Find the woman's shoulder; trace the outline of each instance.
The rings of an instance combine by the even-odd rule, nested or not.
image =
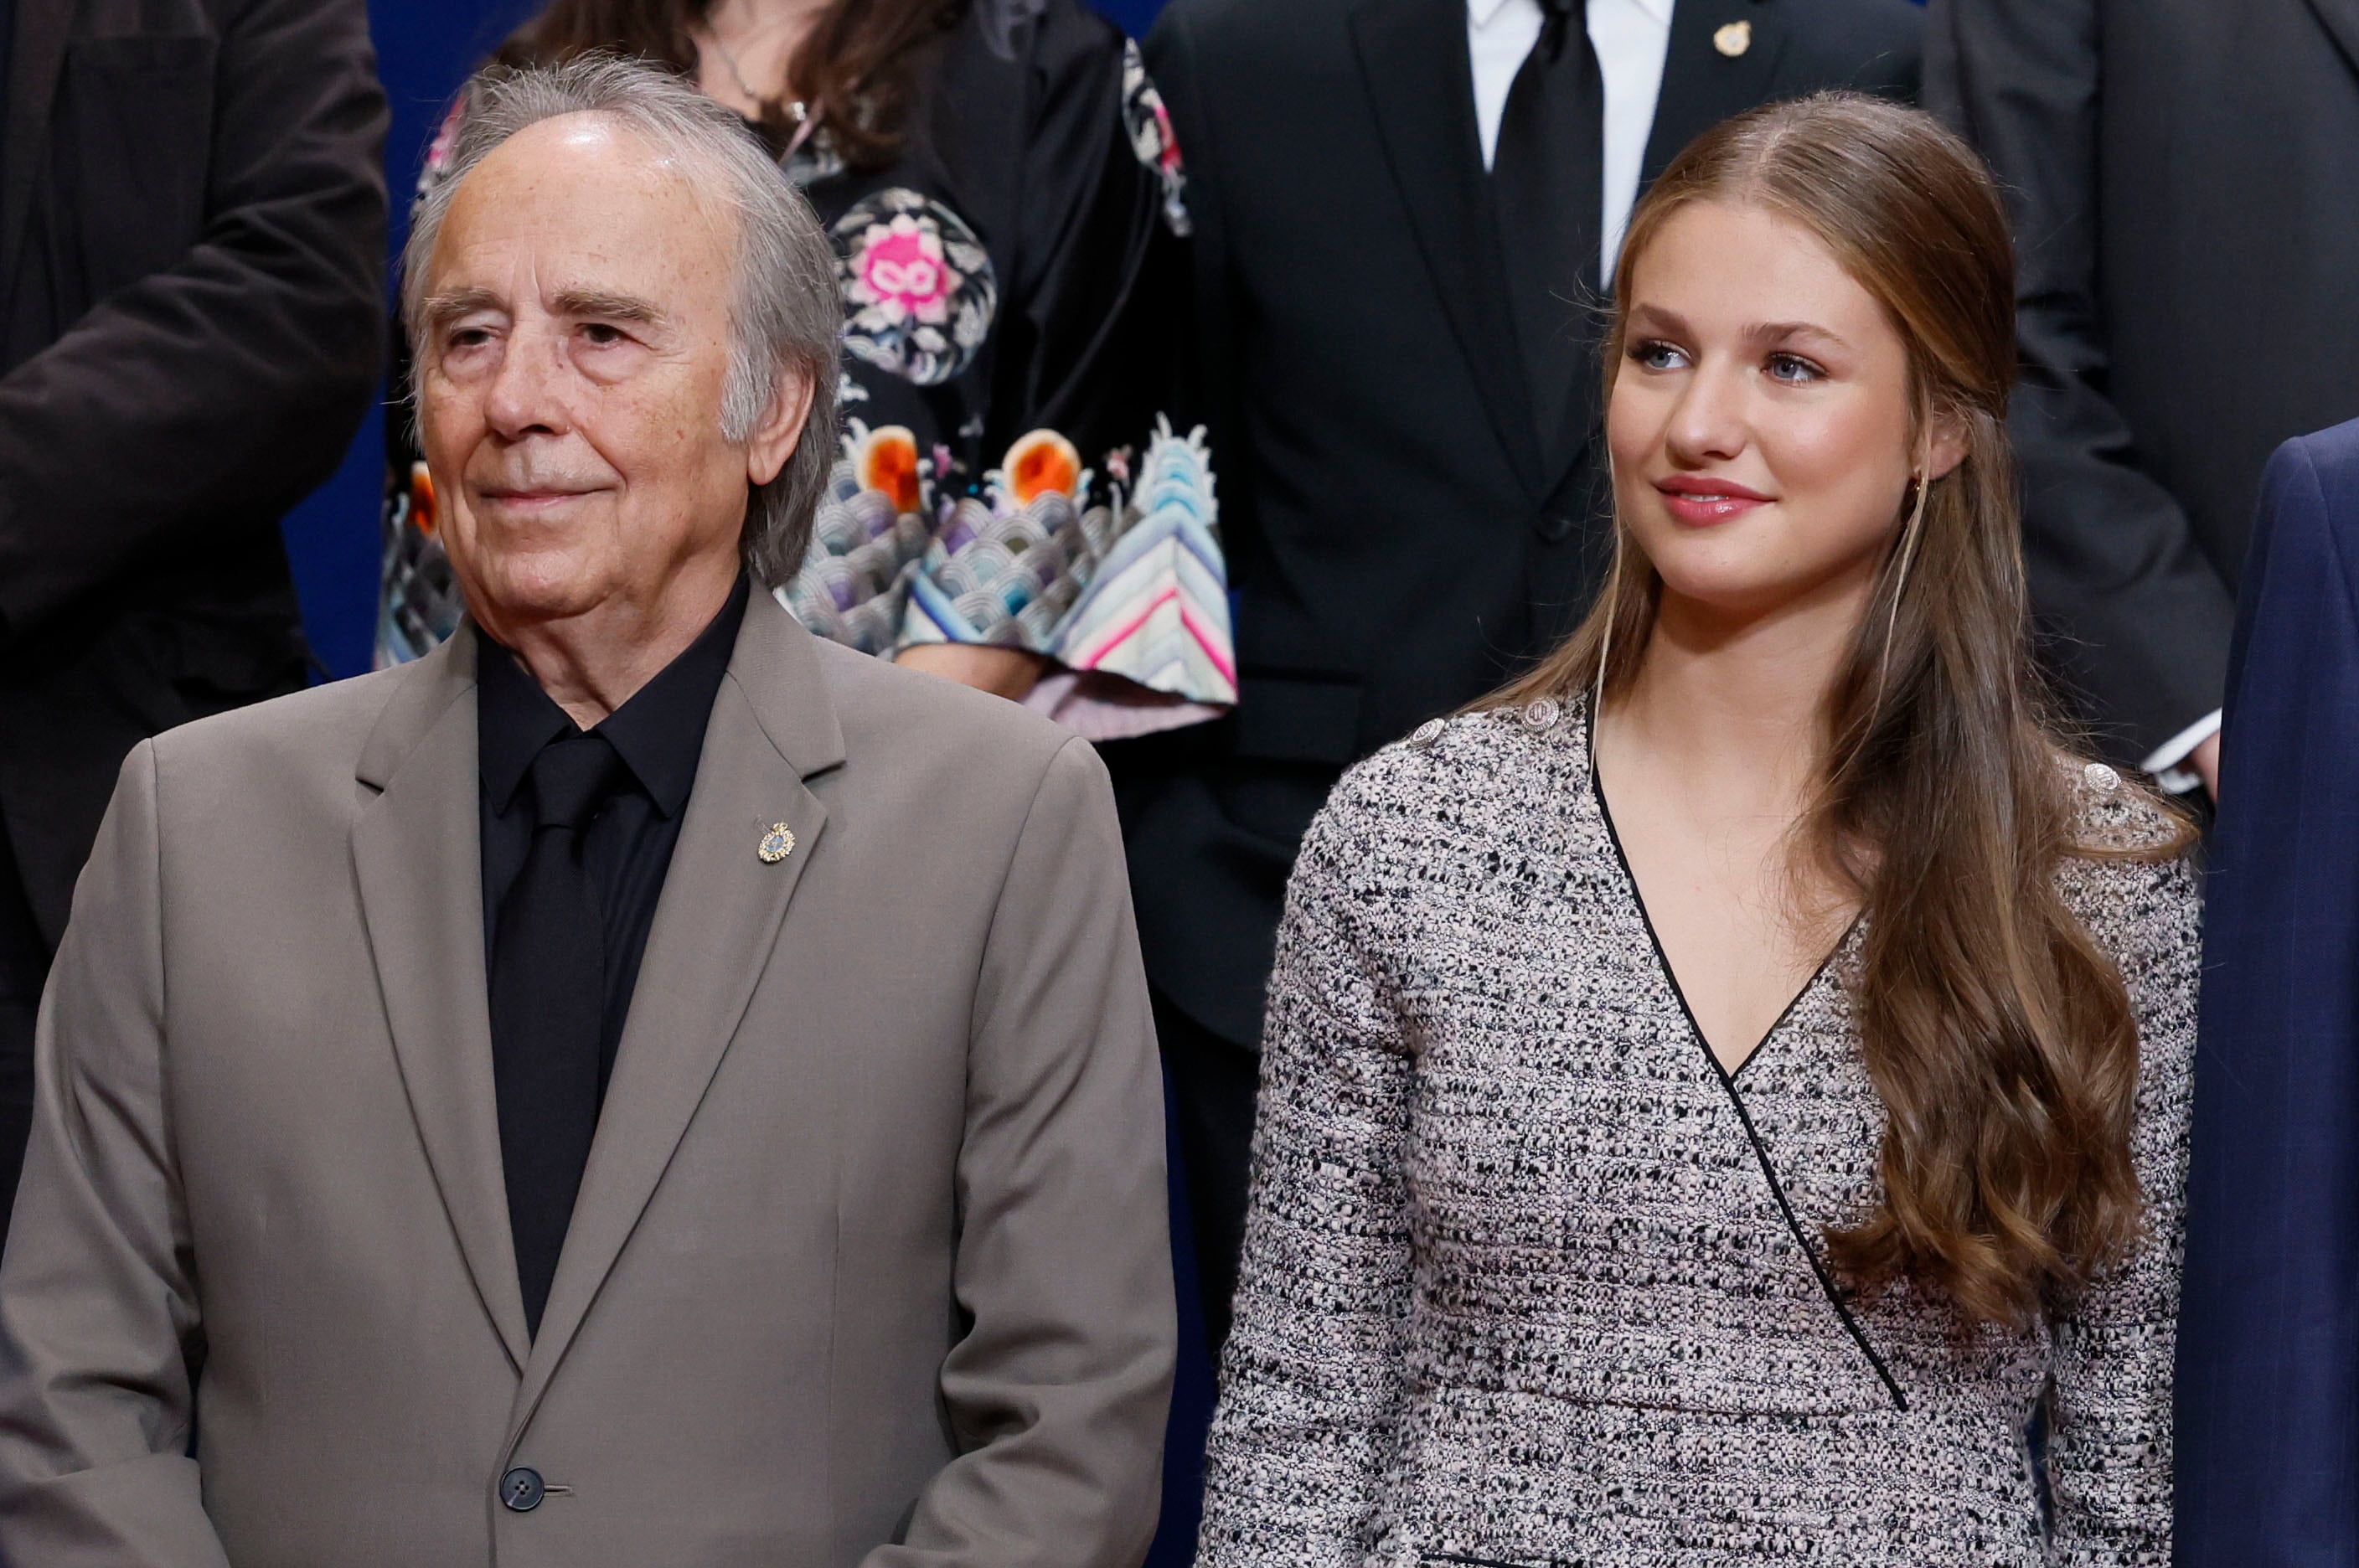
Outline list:
[[[2147,786],[2106,763],[2060,752],[2056,758],[2070,806],[2071,843],[2084,855],[2169,859],[2191,846],[2193,834],[2183,818]]]
[[[2069,805],[2071,844],[2058,869],[2058,885],[2068,905],[2125,969],[2154,962],[2192,962],[2199,938],[2200,887],[2194,866],[2195,833],[2186,820],[2147,786],[2107,764],[2077,757],[2059,756]]]
[[[1436,846],[1484,843],[1502,830],[1523,828],[1541,803],[1566,800],[1586,775],[1586,727],[1581,703],[1542,698],[1527,702],[1481,707],[1430,720],[1345,770],[1323,807],[1313,833],[1367,840],[1386,857],[1406,860]]]

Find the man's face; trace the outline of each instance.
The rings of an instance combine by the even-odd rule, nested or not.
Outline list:
[[[773,476],[794,443],[726,441],[720,410],[729,359],[736,236],[733,218],[695,198],[687,172],[601,117],[578,114],[540,123],[512,137],[464,177],[432,251],[419,379],[421,444],[444,508],[440,532],[472,613],[504,642],[522,627],[593,615],[638,626],[669,622],[679,601],[709,608],[734,574],[749,487]]]

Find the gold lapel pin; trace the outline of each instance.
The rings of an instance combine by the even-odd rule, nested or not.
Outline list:
[[[757,849],[758,857],[765,864],[774,865],[787,858],[796,845],[795,836],[785,822],[773,823],[760,841]]]
[[[1746,53],[1752,41],[1752,28],[1750,21],[1740,19],[1723,25],[1714,32],[1712,39],[1715,48],[1722,56],[1732,59],[1740,57]]]

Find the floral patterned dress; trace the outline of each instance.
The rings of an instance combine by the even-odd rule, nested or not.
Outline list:
[[[1210,452],[1184,420],[1177,371],[1188,299],[1181,164],[1162,103],[1132,44],[1076,0],[979,0],[940,44],[897,160],[882,169],[847,169],[821,130],[780,156],[782,173],[807,194],[835,246],[844,302],[841,454],[801,571],[774,592],[812,632],[885,657],[919,643],[973,643],[1028,649],[1052,665],[1028,701],[1096,740],[1146,733],[1214,717],[1235,702],[1234,657]],[[434,533],[433,494],[407,419],[393,419],[378,643],[381,665],[417,657],[451,635],[464,610]],[[441,176],[448,133],[429,154],[420,192]]]

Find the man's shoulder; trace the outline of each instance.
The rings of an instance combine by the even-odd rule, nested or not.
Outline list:
[[[1217,62],[1244,49],[1291,57],[1299,53],[1309,29],[1340,22],[1365,0],[1170,0],[1158,17],[1155,32],[1183,28],[1198,60]]]
[[[1803,91],[1844,87],[1914,96],[1919,88],[1923,49],[1924,9],[1912,0],[1788,0],[1782,6],[1801,47],[1792,65],[1807,76]]]
[[[2332,510],[2347,511],[2359,508],[2359,419],[2288,440],[2276,461],[2280,470],[2293,468],[2307,472],[2315,481]]]
[[[919,768],[930,764],[968,770],[985,768],[1002,774],[1023,773],[1035,779],[1073,736],[1072,733],[1022,705],[935,675],[916,671],[829,641],[812,639],[844,741],[847,761],[858,767]]]
[[[2359,419],[2285,441],[2270,459],[2263,477],[2263,526],[2282,534],[2307,528],[2330,558],[2339,558],[2346,572],[2345,586],[2359,590]]]
[[[321,684],[299,691],[190,722],[162,733],[154,741],[158,752],[183,763],[262,756],[310,757],[337,753],[353,757],[394,696],[427,674],[420,665],[411,664]]]
[[[337,790],[348,789],[363,751],[391,703],[405,694],[414,695],[437,674],[421,662],[335,681],[205,718],[164,732],[150,742],[159,780],[195,788],[214,801],[244,799],[257,807],[315,781],[331,781]]]

